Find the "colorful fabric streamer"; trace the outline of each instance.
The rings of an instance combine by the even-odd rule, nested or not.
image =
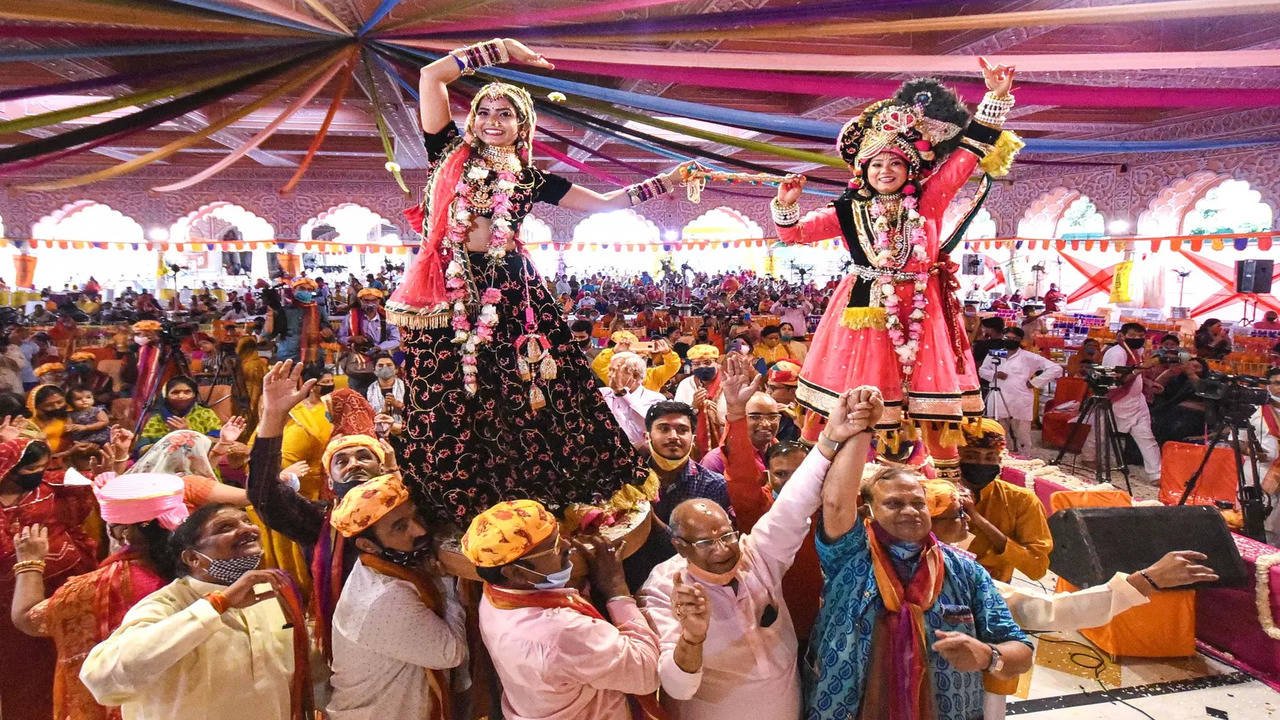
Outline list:
[[[178,7],[177,11],[132,3],[98,3],[95,8],[79,0],[39,0],[32,2],[11,2],[0,5],[0,19],[85,25],[119,26],[187,32],[194,30],[220,31],[240,35],[283,36],[296,36],[308,34],[294,29],[262,24],[246,24],[242,20],[212,17],[208,14]]]
[[[328,110],[324,119],[293,176],[280,190],[280,194],[287,194],[293,190],[306,172],[323,142],[340,106],[348,92],[354,71],[355,55],[348,60],[347,65],[342,74]]]
[[[390,132],[381,109],[382,105],[374,77],[368,54],[363,54],[361,64],[366,77],[367,85],[367,91],[370,96],[376,126],[383,148],[386,159],[386,167],[404,193],[409,195],[410,191],[402,176],[400,166],[395,160],[394,147],[390,137]]]
[[[359,36],[363,36],[376,26],[399,4],[401,0],[381,0],[380,4],[359,29],[356,34]]]
[[[151,189],[160,192],[169,192],[188,188],[220,172],[260,145],[268,138],[290,117],[309,103],[347,63],[357,53],[357,46],[352,46],[344,56],[334,58],[322,75],[300,93],[286,109],[260,131],[234,151],[210,167],[185,180]]]
[[[123,57],[177,54],[201,52],[225,52],[240,49],[256,49],[269,50],[274,47],[281,47],[300,42],[292,39],[279,39],[275,40],[253,39],[234,40],[223,39],[214,42],[194,43],[177,43],[157,45],[134,44],[74,47],[57,47],[4,51],[0,51],[0,62],[27,62],[53,59]]]
[[[319,31],[326,34],[334,34],[333,31],[312,22],[300,22],[294,19],[234,6],[212,0],[169,0],[172,4],[183,5],[269,25],[276,25],[302,31],[310,34]]]
[[[618,13],[626,11],[680,3],[686,0],[616,0],[604,6],[594,3],[579,7],[547,8],[532,9],[523,14],[518,9],[512,20],[530,19],[541,22],[562,21],[585,17]],[[496,26],[488,20],[469,20],[443,25],[430,25],[426,31],[414,31],[415,25],[425,21],[430,22],[437,19],[438,12],[431,11],[388,27],[382,37],[415,37],[421,32],[425,37],[477,31],[498,36],[517,34],[507,31],[511,28]]]

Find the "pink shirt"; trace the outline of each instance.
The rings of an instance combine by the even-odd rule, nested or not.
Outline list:
[[[816,449],[811,451],[771,506],[739,544],[744,558],[737,577],[737,588],[704,583],[687,572],[687,562],[680,554],[655,567],[639,594],[645,613],[660,635],[661,658],[659,668],[663,689],[663,704],[674,720],[744,720],[751,718],[794,720],[801,712],[796,633],[782,591],[782,581],[809,530],[810,517],[820,508],[823,479],[831,463]],[[703,649],[703,664],[699,673],[687,673],[675,663],[673,654],[681,631],[671,605],[675,574],[681,574],[683,583],[699,583],[707,597],[712,615]],[[762,622],[766,615],[775,618],[766,628]]]
[[[657,637],[631,598],[611,600],[607,608],[612,624],[566,609],[525,608],[502,610],[494,607],[486,597],[480,601],[479,624],[481,635],[503,686],[502,709],[507,720],[631,720],[627,694],[650,694],[659,688]],[[566,589],[565,594],[578,592]]]

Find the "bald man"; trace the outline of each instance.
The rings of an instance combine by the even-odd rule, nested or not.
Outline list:
[[[869,447],[870,433],[881,408],[876,389],[861,388],[842,397],[820,441],[783,488],[777,500],[748,534],[737,533],[727,512],[714,501],[696,498],[680,503],[670,515],[670,529],[678,555],[656,566],[638,595],[643,609],[660,638],[659,673],[662,681],[664,706],[672,716],[687,720],[740,720],[746,717],[799,718],[801,706],[796,634],[782,591],[783,578],[809,530],[809,520],[821,503],[823,480],[836,454],[849,455],[845,465],[860,473]]]
[[[711,451],[700,461],[703,466],[722,474],[726,471],[726,448],[730,446],[730,435],[745,433],[753,449],[753,457],[758,468],[763,472],[765,451],[776,442],[776,436],[781,424],[782,408],[772,396],[763,392],[755,391],[743,405],[726,395],[727,421],[726,439],[723,445]]]

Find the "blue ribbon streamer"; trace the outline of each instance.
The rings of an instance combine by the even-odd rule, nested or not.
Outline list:
[[[336,36],[343,36],[340,32],[299,22],[246,8],[227,5],[211,0],[171,0],[175,4],[189,6],[217,13],[308,32]]]
[[[357,30],[357,36],[363,36],[388,14],[399,4],[400,0],[382,0],[378,7],[365,23]]]
[[[221,40],[210,42],[155,45],[107,45],[72,47],[58,47],[0,52],[0,62],[26,62],[52,59],[163,55],[196,52],[214,52],[239,49],[258,49],[270,47],[281,47],[314,43],[316,39],[296,38],[292,39],[263,39]]]

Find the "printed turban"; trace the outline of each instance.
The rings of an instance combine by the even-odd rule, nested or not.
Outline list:
[[[318,285],[312,278],[301,277],[292,281],[291,286],[294,290],[309,290],[313,291],[318,289]]]
[[[85,351],[79,351],[70,355],[69,360],[71,362],[92,362],[97,360],[97,357],[94,353]]]
[[[345,537],[350,538],[358,535],[375,524],[388,513],[408,500],[409,495],[398,474],[386,474],[371,479],[350,490],[332,512],[330,520],[332,526]]]
[[[926,498],[926,503],[931,517],[939,517],[958,499],[958,490],[955,484],[949,481],[938,479],[923,481]]]
[[[384,293],[380,290],[376,288],[366,287],[357,292],[357,298],[361,300],[380,300],[384,297]]]
[[[559,530],[559,525],[555,517],[538,502],[528,499],[502,502],[490,508],[474,518],[460,543],[462,554],[478,567],[499,567],[515,561],[527,554],[530,550]]]
[[[103,521],[112,524],[133,524],[157,521],[166,529],[174,530],[190,513],[184,500],[185,482],[176,475],[164,473],[135,473],[116,475],[112,473],[103,473],[94,479],[93,491],[98,503]]]
[[[715,360],[720,358],[720,350],[713,345],[705,344],[691,346],[687,352],[687,358],[690,360],[710,359]]]
[[[64,364],[59,362],[43,363],[33,371],[37,377],[50,373],[65,372],[66,368]]]
[[[365,447],[371,450],[377,457],[380,463],[385,463],[386,459],[385,450],[377,438],[370,435],[344,435],[332,438],[324,450],[322,457],[322,467],[325,474],[329,473],[330,464],[335,454],[343,450],[358,447]]]
[[[161,324],[155,320],[143,320],[137,322],[132,325],[132,329],[136,332],[159,332],[162,328]]]
[[[371,405],[365,396],[349,388],[343,388],[333,392],[330,396],[330,411],[333,428],[331,437],[351,435],[375,435],[374,422],[375,414]]]
[[[616,344],[627,344],[634,345],[638,343],[638,337],[633,333],[626,330],[621,330],[611,333],[610,340]]]
[[[784,360],[776,363],[768,370],[767,381],[770,384],[784,386],[797,386],[801,369],[799,365],[789,361]]]
[[[999,465],[1006,443],[1005,429],[998,421],[988,418],[982,418],[979,424],[964,424],[965,444],[959,447],[959,462],[970,464]]]

